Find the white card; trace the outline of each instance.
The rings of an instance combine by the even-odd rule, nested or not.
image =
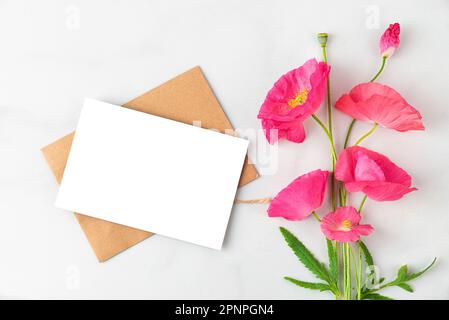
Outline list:
[[[248,146],[247,140],[189,125],[91,99],[86,99],[81,114],[56,202],[57,207],[174,238],[217,249],[221,248]]]

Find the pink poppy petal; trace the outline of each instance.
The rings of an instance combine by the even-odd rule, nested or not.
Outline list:
[[[358,160],[355,166],[355,170],[354,174],[357,181],[385,181],[385,176],[382,170],[376,162],[363,153],[358,153]]]
[[[358,160],[354,157],[354,153],[351,148],[346,148],[339,154],[337,160],[334,174],[336,179],[343,182],[351,182],[355,181],[354,170],[356,164],[356,160]]]
[[[271,217],[282,217],[288,220],[302,220],[309,216],[311,212],[320,207],[323,201],[326,184],[326,180],[328,175],[328,171],[316,170],[297,178],[285,188],[279,192],[277,196],[272,201],[268,209],[268,215]]]
[[[424,126],[422,122],[422,116],[417,110],[407,103],[403,97],[396,91],[388,86],[377,83],[363,83],[352,88],[349,94],[345,94],[337,100],[335,107],[341,111],[360,121],[369,121],[377,123],[387,128],[393,129],[402,132],[413,130],[424,130]]]
[[[364,236],[368,236],[370,234],[374,231],[374,228],[370,225],[366,224],[364,225],[360,225],[354,226],[354,230],[360,235]]]
[[[345,188],[350,192],[356,192],[361,191],[366,194],[369,198],[379,201],[390,201],[399,199],[406,194],[417,189],[411,187],[411,178],[409,174],[390,160],[386,156],[362,147],[357,146],[350,147],[342,151],[338,157],[335,169],[335,176],[337,180],[344,182]]]
[[[344,185],[347,190],[348,191],[353,193],[354,192],[358,192],[363,190],[369,182],[362,181],[360,182],[354,181],[356,182],[346,182]]]
[[[360,154],[364,154],[374,161],[381,169],[385,177],[385,181],[397,183],[409,186],[411,185],[411,177],[406,171],[395,164],[387,157],[381,154],[371,150],[358,146],[346,148],[347,151],[355,156],[356,161],[358,161],[358,157]]]
[[[292,142],[299,143],[303,142],[304,141],[306,136],[304,126],[302,122],[298,122],[292,127],[290,129],[287,133],[286,139]]]
[[[361,121],[369,121],[370,119],[363,113],[361,111],[353,97],[352,97],[348,94],[343,94],[336,102],[335,107],[341,111],[347,114],[353,118],[358,120]]]
[[[349,220],[353,224],[358,224],[361,218],[360,215],[354,207],[349,206],[345,206],[343,207],[338,207],[334,213],[333,214],[333,218],[338,221]]]
[[[347,232],[341,231],[330,231],[325,229],[323,230],[322,228],[322,231],[329,240],[334,240],[342,243],[346,243],[358,241],[360,238],[360,236],[358,232],[354,230],[348,231]]]
[[[371,199],[378,201],[392,201],[397,200],[401,198],[405,195],[413,191],[417,190],[417,188],[410,188],[410,187],[395,183],[383,182],[378,183],[367,183],[361,191],[367,195]]]
[[[266,120],[262,120],[262,126],[267,140],[271,145],[277,141],[285,138],[293,142],[299,143],[304,141],[306,135],[305,132],[304,127],[302,122],[298,120],[287,122],[279,122],[271,120]]]

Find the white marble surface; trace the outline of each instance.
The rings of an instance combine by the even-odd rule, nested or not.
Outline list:
[[[0,1],[0,298],[238,298],[309,299],[330,298],[325,294],[305,291],[281,280],[284,274],[312,281],[311,276],[297,261],[280,237],[278,226],[285,225],[296,234],[322,259],[326,255],[323,239],[314,220],[296,223],[266,218],[264,206],[237,206],[233,212],[223,250],[219,252],[158,236],[149,239],[103,264],[97,262],[74,216],[53,207],[57,186],[38,149],[74,129],[84,95],[121,104],[192,66],[201,66],[234,126],[244,129],[259,129],[256,113],[267,91],[280,74],[320,54],[315,38],[315,32],[326,31],[331,34],[329,53],[332,66],[333,99],[358,82],[366,81],[379,67],[377,39],[388,22],[399,21],[402,25],[402,45],[379,80],[394,87],[422,112],[427,130],[423,132],[400,134],[385,129],[379,130],[364,144],[388,155],[411,173],[418,191],[394,203],[366,202],[367,220],[378,229],[367,241],[384,275],[392,276],[399,264],[408,263],[414,268],[422,267],[436,255],[440,259],[436,268],[414,283],[414,295],[395,288],[385,293],[398,298],[449,299],[449,207],[448,203],[449,175],[447,168],[449,159],[448,58],[449,2],[444,0],[428,2],[359,0],[345,1],[140,1],[16,1]],[[321,131],[309,120],[305,126],[309,136],[304,144],[281,143],[278,152],[279,167],[275,175],[267,175],[240,190],[239,197],[249,198],[273,195],[297,175],[318,167],[328,168],[327,144]],[[341,136],[349,119],[337,113],[335,126]],[[356,136],[368,128],[365,123],[356,127]]]

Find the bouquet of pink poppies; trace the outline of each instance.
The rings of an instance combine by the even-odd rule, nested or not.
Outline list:
[[[326,47],[328,35],[324,33],[318,34],[318,41],[322,49],[323,61],[311,59],[298,68],[290,71],[280,78],[269,92],[257,115],[261,121],[267,139],[272,144],[282,138],[299,144],[306,138],[303,122],[311,117],[324,132],[330,142],[331,160],[331,171],[317,169],[295,179],[272,199],[268,209],[268,215],[295,221],[313,216],[318,222],[326,240],[329,262],[325,264],[319,261],[298,238],[281,226],[281,232],[286,241],[300,261],[319,281],[307,282],[285,276],[287,281],[304,288],[330,292],[338,299],[377,299],[392,299],[380,293],[382,289],[395,286],[407,291],[414,291],[409,283],[424,273],[435,263],[436,259],[424,270],[417,272],[410,272],[406,264],[400,267],[394,280],[378,279],[373,258],[362,239],[374,232],[373,226],[362,222],[364,214],[363,207],[366,200],[383,201],[394,201],[417,189],[412,187],[411,176],[386,156],[361,146],[362,142],[380,126],[400,132],[424,129],[420,113],[413,107],[394,89],[376,81],[399,45],[400,25],[396,23],[390,25],[381,37],[380,42],[381,68],[369,82],[359,84],[343,95],[331,106],[329,67]],[[332,114],[334,107],[353,118],[348,128],[342,151],[337,152],[334,141]],[[351,144],[351,132],[357,120],[373,123],[371,129]],[[328,182],[330,185],[330,203],[332,211],[321,216],[317,210],[322,206]],[[326,99],[327,122],[320,120],[314,113]],[[359,205],[351,204],[351,193],[360,192],[365,195]]]

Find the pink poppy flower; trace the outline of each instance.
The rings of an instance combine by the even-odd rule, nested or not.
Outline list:
[[[262,125],[264,130],[277,129],[280,131],[279,138],[285,138],[291,141],[298,142],[303,142],[305,135],[303,128],[297,129],[298,125],[318,109],[324,98],[326,87],[326,82],[330,68],[325,62],[318,62],[313,58],[298,68],[290,71],[284,75],[275,83],[273,87],[268,93],[266,98],[259,111],[258,118],[262,120]],[[270,144],[276,142],[269,139]],[[270,135],[266,134],[267,138]]]
[[[262,119],[262,127],[263,125],[265,135],[269,143],[272,144],[281,139],[286,139],[293,142],[300,143],[304,141],[305,137],[305,132],[303,122],[300,120],[295,120],[288,122],[282,122],[266,119]]]
[[[390,24],[388,28],[386,30],[381,37],[379,45],[381,54],[382,57],[386,57],[387,58],[391,57],[398,46],[399,46],[400,42],[400,27],[399,23],[393,23],[395,24]]]
[[[388,86],[377,83],[362,83],[352,88],[350,92],[341,96],[336,102],[335,107],[345,113],[358,120],[365,121],[371,121],[388,128],[403,132],[411,130],[424,130],[424,126],[422,122],[422,117],[420,113],[405,101],[400,94]]]
[[[355,208],[350,206],[346,206],[344,207],[339,207],[333,212],[331,212],[322,218],[321,225],[321,229],[322,231],[328,239],[346,243],[349,242],[354,242],[359,240],[361,236],[366,236],[372,233],[373,227],[367,224],[363,225],[359,224],[361,217]]]
[[[385,156],[378,153],[359,146],[355,146],[344,149],[340,154],[336,163],[335,174],[336,179],[343,182],[346,189],[350,192],[356,192],[360,191],[366,194],[368,198],[379,201],[390,201],[399,199],[408,193],[418,189],[411,187],[411,177],[407,172],[393,163]]]
[[[315,170],[297,178],[277,194],[275,198],[272,200],[268,209],[268,217],[282,217],[288,220],[302,220],[308,217],[315,209],[319,208],[322,204],[326,187],[326,181],[329,171]]]

